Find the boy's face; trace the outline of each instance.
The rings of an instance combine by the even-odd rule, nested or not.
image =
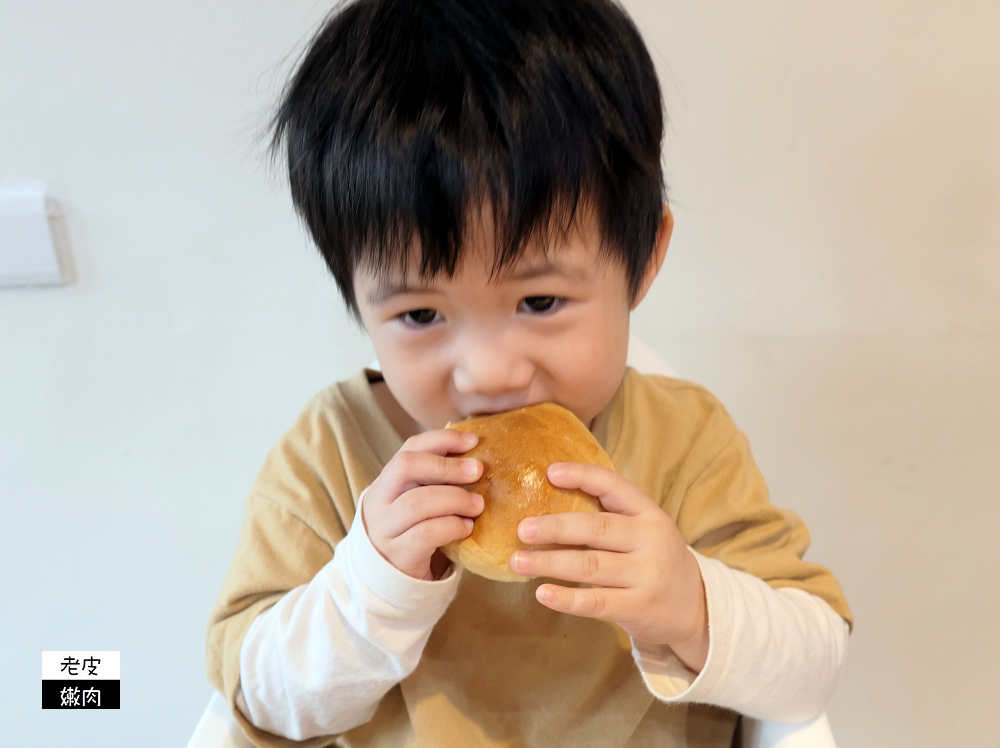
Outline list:
[[[473,415],[496,412],[552,400],[574,412],[588,426],[614,395],[623,376],[627,352],[629,313],[644,295],[661,264],[673,225],[666,208],[655,257],[635,303],[630,303],[625,271],[617,262],[599,258],[600,236],[593,218],[581,217],[563,242],[547,251],[527,251],[517,264],[491,279],[492,243],[470,238],[456,275],[422,279],[411,261],[409,273],[379,275],[359,267],[353,276],[362,320],[371,338],[389,391],[421,430],[439,428]],[[490,232],[476,231],[471,236],[487,237]]]

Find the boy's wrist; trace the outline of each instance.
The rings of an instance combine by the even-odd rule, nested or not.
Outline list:
[[[649,638],[632,636],[634,640],[653,647],[668,647],[682,665],[697,674],[704,668],[708,658],[710,643],[706,589],[694,551],[688,548],[684,574],[687,580],[683,585],[688,591],[665,608],[669,611],[687,611],[687,621],[678,622],[676,618],[671,619],[669,627],[662,631],[662,638],[657,637]],[[664,606],[662,602],[658,607],[659,612],[651,615],[664,615]]]
[[[707,624],[707,616],[703,616],[703,628],[689,638],[681,642],[676,642],[669,645],[679,660],[687,667],[697,674],[703,670],[707,661],[709,650],[710,637]]]
[[[688,548],[687,561],[687,574],[693,599],[687,609],[691,611],[692,619],[686,629],[690,633],[685,637],[662,643],[668,645],[679,660],[688,668],[698,675],[704,668],[709,654],[710,638],[708,616],[707,595],[699,564],[692,549]]]
[[[682,641],[670,643],[671,647],[679,659],[695,673],[700,673],[704,667],[708,657],[710,640],[706,591],[699,565],[692,550],[688,555],[691,572],[696,580],[697,590],[697,603],[693,606],[694,614],[694,620],[691,628],[692,634]]]

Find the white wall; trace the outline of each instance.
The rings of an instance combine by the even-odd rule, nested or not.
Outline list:
[[[778,503],[801,512],[814,534],[810,557],[836,570],[857,616],[848,671],[829,711],[841,746],[996,746],[999,650],[992,623],[1000,614],[1000,565],[994,539],[1000,520],[1000,111],[1000,7],[987,0],[695,3],[627,2],[655,52],[670,112],[665,156],[678,229],[663,273],[635,319],[636,330],[685,374],[714,388],[747,431]],[[0,647],[6,671],[0,683],[5,745],[183,746],[209,694],[202,663],[204,623],[234,547],[245,492],[265,453],[313,392],[368,361],[371,349],[351,326],[293,216],[284,186],[270,182],[253,139],[297,43],[323,12],[314,2],[176,2],[172,4],[22,0],[0,4],[0,179],[49,178],[66,211],[80,282],[66,289],[0,292]],[[121,649],[124,709],[105,713],[42,712],[38,704],[39,654],[43,649]]]

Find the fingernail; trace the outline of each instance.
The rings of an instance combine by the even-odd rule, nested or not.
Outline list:
[[[479,468],[478,461],[471,459],[463,460],[463,472],[470,477],[474,477],[478,474]]]
[[[549,475],[556,478],[561,477],[565,474],[566,470],[565,466],[561,464],[555,464],[549,467]]]
[[[539,587],[536,592],[537,599],[541,602],[551,602],[555,597],[554,593],[550,588],[546,587]]]
[[[537,532],[537,521],[533,518],[528,518],[521,522],[521,537],[525,540],[530,540],[534,538]]]
[[[470,445],[470,447],[478,443],[479,438],[477,434],[470,432],[464,432],[464,441]]]
[[[473,503],[476,510],[482,510],[484,506],[484,501],[483,497],[477,494],[473,494]]]
[[[470,532],[472,531],[474,524],[473,520],[469,518],[462,518],[467,531]]]
[[[520,570],[526,569],[528,565],[528,559],[526,554],[521,551],[517,551],[513,554],[512,563],[515,569]]]

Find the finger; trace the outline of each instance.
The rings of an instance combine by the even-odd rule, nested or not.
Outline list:
[[[553,485],[561,488],[578,489],[598,498],[606,511],[629,516],[634,516],[657,507],[637,486],[617,472],[600,466],[582,463],[554,463],[548,467],[547,476]]]
[[[635,550],[638,538],[635,532],[630,530],[630,518],[609,512],[584,513],[580,512],[572,512],[530,517],[522,520],[517,529],[518,538],[527,544],[538,545],[554,544],[582,546],[610,551],[625,552]]]
[[[477,444],[479,437],[475,433],[461,431],[454,429],[436,429],[416,434],[408,438],[403,444],[399,451],[427,452],[440,455],[455,454],[460,454],[469,450]]]
[[[451,515],[474,518],[482,513],[484,502],[483,497],[456,486],[422,486],[410,490],[401,495],[384,513],[382,529],[387,537],[398,537],[417,524],[432,518]]]
[[[622,623],[632,620],[632,605],[629,593],[624,590],[609,588],[568,588],[550,584],[542,584],[536,590],[536,599],[543,605],[555,611],[578,616]]]
[[[394,562],[398,560],[397,568],[410,564],[423,562],[431,556],[435,550],[449,543],[470,536],[474,524],[472,519],[449,515],[426,520],[410,528],[406,532],[388,543],[393,554]]]
[[[630,573],[626,555],[604,551],[585,549],[583,550],[518,550],[511,556],[510,563],[512,570],[521,575],[533,577],[546,577],[573,582],[620,588],[631,588],[635,581]]]
[[[389,496],[391,502],[406,491],[421,485],[465,485],[473,483],[481,476],[483,469],[482,461],[472,458],[449,457],[426,452],[410,451],[399,451],[390,461],[379,477],[381,494]]]

